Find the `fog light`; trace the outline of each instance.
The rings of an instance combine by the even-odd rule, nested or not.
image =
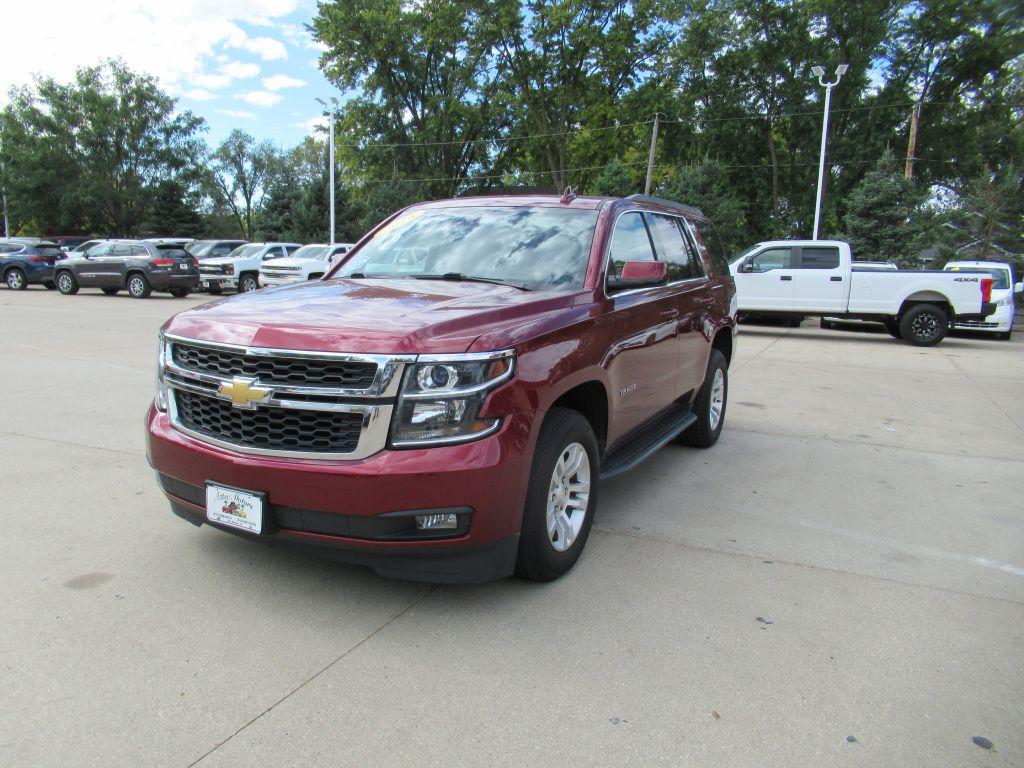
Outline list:
[[[416,515],[415,520],[417,529],[422,530],[435,530],[456,529],[458,526],[458,515],[451,513],[444,514],[432,514]]]

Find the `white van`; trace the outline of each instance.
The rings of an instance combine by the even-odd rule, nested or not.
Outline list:
[[[996,312],[980,320],[971,320],[954,323],[956,329],[996,333],[999,339],[1006,340],[1010,339],[1014,318],[1014,294],[1023,292],[1024,286],[1021,282],[1015,283],[1012,266],[1006,263],[987,261],[951,261],[945,265],[944,270],[962,272],[984,272],[994,278],[991,294],[991,301],[996,304]]]

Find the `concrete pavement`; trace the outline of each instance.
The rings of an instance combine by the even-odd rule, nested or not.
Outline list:
[[[733,369],[726,432],[710,452],[670,446],[633,473],[607,484],[587,551],[568,578],[542,586],[512,580],[473,587],[433,587],[381,579],[368,571],[261,547],[207,528],[195,529],[170,514],[143,456],[142,417],[152,393],[156,329],[170,314],[205,299],[107,297],[87,291],[71,298],[36,290],[0,292],[0,366],[5,387],[0,413],[3,470],[0,551],[0,766],[341,766],[1024,765],[1024,407],[1024,339],[1004,342],[955,337],[932,349],[914,349],[879,334],[745,325]]]

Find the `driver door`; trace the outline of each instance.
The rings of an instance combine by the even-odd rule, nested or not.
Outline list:
[[[739,266],[734,276],[739,306],[741,310],[789,311],[795,308],[794,289],[795,261],[793,247],[769,246],[764,249],[748,256]]]

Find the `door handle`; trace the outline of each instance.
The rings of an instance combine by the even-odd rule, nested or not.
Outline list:
[[[780,276],[780,281],[790,281],[792,280],[792,276],[790,275],[784,275]]]
[[[843,276],[831,276],[829,281],[836,282],[841,282],[843,278],[841,277]]]
[[[661,317],[665,319],[672,319],[678,317],[679,313],[679,309],[669,309],[661,312]]]

